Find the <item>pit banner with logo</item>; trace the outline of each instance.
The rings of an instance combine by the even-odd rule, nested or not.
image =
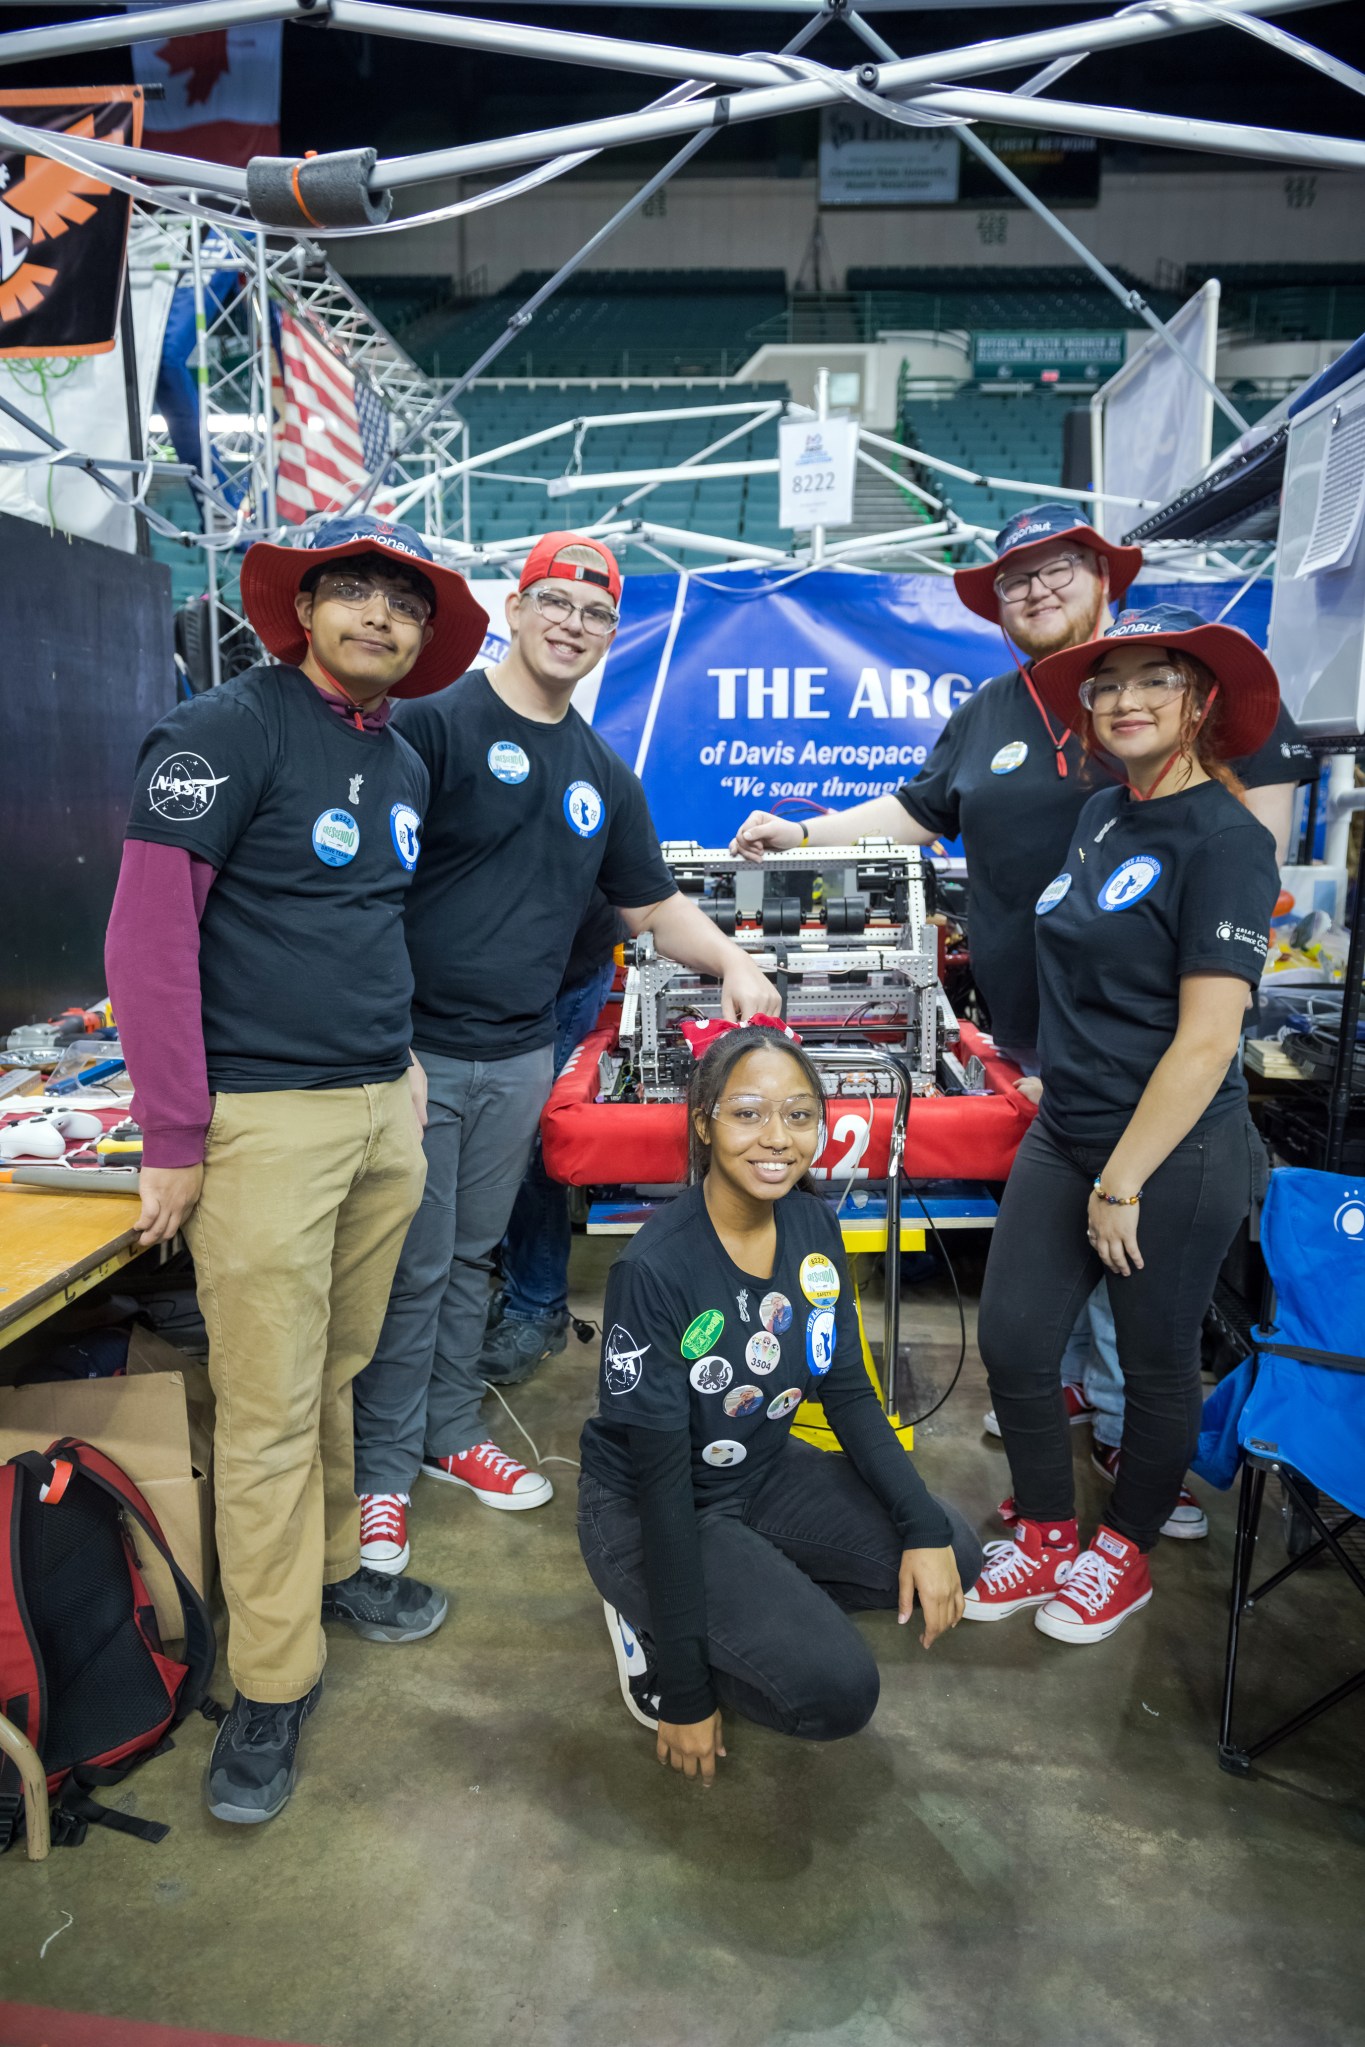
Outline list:
[[[624,585],[621,626],[593,695],[580,684],[579,708],[643,781],[660,838],[693,839],[710,848],[726,844],[751,809],[841,809],[894,791],[918,774],[950,713],[974,690],[1009,666],[1012,658],[1000,631],[964,609],[949,577],[820,570],[794,579],[789,569],[767,568],[720,574],[630,576]],[[1138,603],[1179,602],[1215,619],[1238,592],[1232,583],[1141,584]],[[1269,591],[1257,583],[1228,616],[1264,645]]]
[[[55,159],[0,141],[0,357],[64,357],[100,354],[113,349],[119,320],[131,202],[130,196]],[[19,88],[0,91],[0,117],[21,127],[135,147],[141,139],[144,100],[137,86],[88,88]]]

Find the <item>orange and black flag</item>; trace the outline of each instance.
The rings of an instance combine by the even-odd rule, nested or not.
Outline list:
[[[57,160],[0,142],[0,357],[91,355],[109,351],[115,344],[123,290],[131,197]],[[141,141],[143,98],[139,87],[0,89],[0,118],[25,127],[136,147]]]

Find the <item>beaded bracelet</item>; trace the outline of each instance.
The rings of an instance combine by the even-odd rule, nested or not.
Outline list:
[[[1105,1204],[1127,1206],[1136,1205],[1142,1200],[1142,1190],[1130,1196],[1120,1197],[1107,1193],[1098,1177],[1093,1180],[1093,1190]]]

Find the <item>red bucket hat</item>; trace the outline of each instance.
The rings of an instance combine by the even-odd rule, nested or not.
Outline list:
[[[293,604],[307,571],[326,563],[375,552],[421,574],[435,591],[435,608],[430,621],[432,635],[407,675],[387,692],[395,698],[416,698],[441,690],[465,673],[482,646],[490,622],[461,574],[436,562],[426,544],[412,527],[355,515],[325,522],[297,547],[258,541],[248,549],[241,566],[241,595],[247,619],[267,650],[279,660],[298,666],[304,657],[308,643]]]
[[[1279,680],[1269,659],[1251,638],[1238,628],[1205,620],[1187,608],[1160,603],[1146,609],[1124,612],[1100,638],[1040,659],[1031,670],[1033,684],[1050,711],[1068,725],[1076,726],[1081,714],[1079,685],[1093,672],[1108,648],[1144,638],[1197,657],[1214,673],[1220,687],[1216,745],[1223,758],[1236,759],[1255,753],[1273,731],[1280,706]]]
[[[1015,549],[1033,546],[1048,540],[1068,539],[1093,551],[1107,562],[1112,602],[1119,605],[1140,570],[1143,558],[1141,549],[1111,542],[1077,519],[1074,507],[1058,503],[1046,503],[1024,509],[1010,519],[996,537],[997,561],[954,570],[954,582],[959,597],[969,610],[993,624],[999,624],[999,599],[994,586],[1005,556]]]
[[[620,569],[615,557],[602,542],[573,532],[552,532],[538,540],[523,568],[518,586],[521,592],[542,579],[553,578],[595,583],[606,589],[614,601],[619,603],[622,583]],[[557,557],[570,546],[595,552],[601,559],[601,570],[579,563],[558,561]]]

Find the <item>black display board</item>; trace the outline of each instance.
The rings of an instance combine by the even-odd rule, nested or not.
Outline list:
[[[105,994],[102,942],[117,875],[136,757],[145,732],[176,700],[169,570],[166,565],[0,514],[0,1064],[4,1032]]]

